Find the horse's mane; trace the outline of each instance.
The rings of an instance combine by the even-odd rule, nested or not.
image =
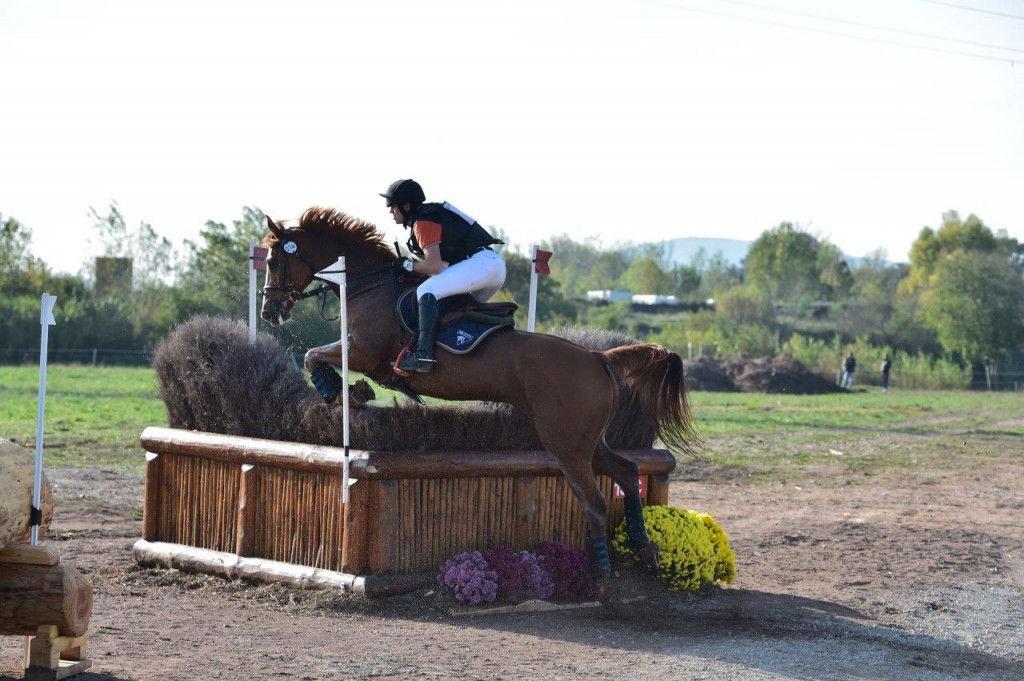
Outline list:
[[[385,236],[373,224],[332,208],[314,206],[309,208],[303,213],[295,230],[329,236],[341,242],[343,250],[364,248],[385,260],[393,259],[395,255],[385,242]]]

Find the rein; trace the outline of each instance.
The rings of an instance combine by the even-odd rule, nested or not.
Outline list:
[[[325,312],[326,300],[326,292],[335,290],[332,285],[325,283],[315,288],[301,292],[297,290],[291,282],[288,269],[288,258],[283,260],[284,274],[284,284],[276,285],[265,285],[261,291],[264,295],[268,292],[282,292],[295,303],[308,298],[314,297],[318,298],[318,310],[322,319],[326,321],[335,321],[340,317],[327,318]],[[373,276],[383,273],[388,273],[392,275],[366,285],[352,287],[346,286],[346,299],[351,300],[365,293],[390,283],[398,284],[400,277],[394,276],[394,269],[390,264],[379,269],[351,278],[350,283],[359,282]],[[301,260],[311,270],[315,270],[307,261]]]

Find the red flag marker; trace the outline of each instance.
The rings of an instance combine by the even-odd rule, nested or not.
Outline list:
[[[552,252],[544,251],[537,248],[534,263],[535,272],[540,275],[550,275],[550,267],[548,263],[553,254]]]
[[[255,247],[253,250],[253,269],[258,270],[267,270],[266,260],[268,255],[268,249],[263,247]]]

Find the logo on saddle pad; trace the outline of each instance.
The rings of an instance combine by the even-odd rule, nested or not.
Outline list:
[[[471,343],[476,337],[464,330],[460,329],[457,333],[456,338],[456,344],[461,346],[467,343]]]

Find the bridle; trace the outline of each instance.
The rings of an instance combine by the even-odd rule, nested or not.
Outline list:
[[[325,283],[307,291],[300,291],[291,280],[289,265],[290,258],[295,257],[312,272],[316,272],[317,268],[308,261],[298,252],[284,254],[281,265],[284,271],[283,284],[268,284],[264,286],[261,292],[264,296],[269,292],[282,293],[295,304],[304,299],[314,297],[318,297],[318,310],[322,318],[326,321],[335,321],[339,317],[327,318],[325,312],[328,292],[334,290],[338,286]],[[346,288],[346,299],[351,300],[373,289],[389,284],[397,285],[401,279],[393,266],[389,264],[381,268],[349,279]],[[387,274],[375,281],[353,285],[380,274]]]

